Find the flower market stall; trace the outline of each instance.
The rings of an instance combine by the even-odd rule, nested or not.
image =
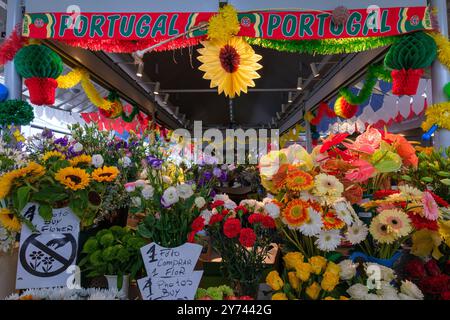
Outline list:
[[[7,24],[6,37],[0,44],[1,77],[0,96],[0,299],[12,300],[446,300],[450,300],[450,101],[450,47],[446,1],[407,0],[389,1],[240,1],[107,1],[65,1],[9,0],[6,5]]]

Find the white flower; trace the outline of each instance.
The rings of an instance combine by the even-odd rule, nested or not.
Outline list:
[[[179,196],[176,188],[174,187],[168,187],[164,192],[162,197],[162,201],[163,201],[165,206],[170,206],[178,202],[179,200]]]
[[[403,280],[400,287],[401,294],[402,294],[401,298],[404,298],[409,297],[409,300],[423,300],[424,296],[420,289],[412,282],[407,280]]]
[[[300,191],[300,199],[304,201],[317,202],[318,202],[319,199],[317,197],[306,191],[302,191],[301,193]]]
[[[243,199],[245,200],[241,200],[240,205],[240,206],[244,206],[246,205],[253,209],[254,209],[257,203],[257,201],[253,199]]]
[[[264,210],[264,203],[259,201],[257,201],[255,207],[255,212],[259,212]]]
[[[346,235],[346,239],[353,245],[358,244],[365,240],[368,234],[368,227],[360,220],[358,220],[350,226],[348,227]]]
[[[409,185],[401,185],[397,187],[400,191],[400,194],[410,199],[411,198],[418,198],[422,197],[423,192],[414,187],[413,187]]]
[[[340,267],[340,278],[343,280],[349,280],[353,278],[356,274],[356,270],[358,266],[358,264],[355,264],[352,260],[348,259],[342,261],[338,264]]]
[[[392,286],[387,282],[385,281],[381,281],[380,287],[382,287],[378,290],[377,291],[377,295],[379,295],[382,300],[399,300],[397,289]]]
[[[216,194],[213,199],[213,202],[219,200],[225,202],[229,200],[230,200],[228,195],[226,194]]]
[[[274,200],[273,197],[266,197],[261,201],[265,204],[270,203]]]
[[[318,236],[315,242],[315,243],[320,250],[325,251],[332,251],[336,249],[339,245],[341,242],[341,236],[339,232],[339,230],[329,230],[325,231],[322,231]]]
[[[367,286],[366,286],[362,284],[358,283],[353,285],[347,289],[347,293],[350,295],[353,300],[365,300],[369,290]]]
[[[213,212],[209,210],[204,210],[200,213],[200,217],[201,216],[203,217],[205,221],[205,225],[208,225],[211,218],[213,214]]]
[[[141,198],[139,197],[132,197],[131,199],[131,203],[133,207],[140,207],[141,205]]]
[[[92,156],[92,165],[97,168],[102,167],[104,163],[104,159],[103,159],[102,155],[98,154],[96,154]]]
[[[154,193],[154,189],[153,186],[149,185],[147,185],[142,189],[141,193],[144,199],[148,200],[153,197]]]
[[[202,197],[196,197],[194,201],[194,202],[196,206],[196,207],[200,209],[204,207],[206,203],[205,199]]]
[[[343,191],[344,191],[344,187],[342,183],[334,176],[321,173],[321,174],[315,176],[315,183],[314,183],[317,195],[324,196],[326,195],[331,196],[340,197]]]
[[[143,187],[147,185],[146,181],[141,179],[136,181],[135,182],[136,187]]]
[[[227,200],[229,201],[225,201],[224,206],[226,209],[230,210],[234,210],[234,207],[235,209],[237,205],[234,201],[230,200]]]
[[[381,296],[378,295],[374,293],[367,293],[369,294],[365,295],[363,299],[359,299],[362,300],[382,300]]]
[[[304,224],[300,226],[299,230],[303,235],[308,236],[314,236],[318,235],[321,231],[323,224],[323,222],[320,213],[317,212],[311,208],[309,208],[309,218]]]
[[[373,270],[373,269],[378,268],[380,269],[380,274],[381,278],[378,280],[384,281],[389,283],[390,282],[396,278],[396,276],[393,270],[390,268],[374,263],[366,262],[365,264],[364,262],[364,267],[367,274],[367,269],[369,268]]]
[[[129,157],[125,156],[120,159],[119,158],[119,163],[123,165],[122,166],[126,168],[131,166],[132,161],[131,160]]]
[[[74,144],[73,147],[73,151],[77,153],[82,151],[83,149],[83,145],[80,143],[78,142]]]
[[[265,204],[264,208],[268,215],[274,219],[278,218],[280,214],[280,210],[279,206],[272,202],[269,202]]]
[[[192,196],[194,193],[191,185],[184,183],[177,185],[176,190],[177,191],[180,198],[185,200]]]
[[[348,225],[352,224],[356,215],[356,214],[353,208],[348,201],[344,198],[338,198],[333,204],[334,209],[336,210],[336,214],[339,219],[343,221]]]
[[[163,177],[162,175],[162,179],[165,184],[170,184],[168,185],[172,184],[172,179],[169,177],[164,175]]]

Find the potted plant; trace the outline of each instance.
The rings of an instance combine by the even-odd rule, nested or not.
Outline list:
[[[129,281],[136,278],[136,274],[143,268],[143,262],[140,252],[140,248],[145,245],[145,241],[128,228],[118,226],[114,226],[109,229],[105,229],[98,232],[95,236],[88,239],[83,247],[82,253],[86,255],[79,264],[88,277],[104,276],[107,278],[109,289],[116,288],[122,292],[124,296],[128,296]]]

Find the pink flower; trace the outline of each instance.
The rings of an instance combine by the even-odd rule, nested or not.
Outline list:
[[[124,185],[124,186],[127,192],[131,192],[135,191],[136,185],[136,183],[134,182],[130,182]]]
[[[439,211],[438,206],[432,195],[429,192],[425,191],[422,196],[422,203],[424,207],[424,211],[425,217],[429,220],[435,221],[438,219],[439,215]]]
[[[380,145],[382,138],[381,133],[377,129],[369,127],[366,131],[357,137],[352,145],[348,144],[343,144],[348,148],[352,150],[369,154],[373,154]]]
[[[346,179],[353,182],[364,182],[368,180],[374,173],[375,172],[375,168],[368,162],[364,160],[356,160],[351,162],[352,166],[356,167],[356,168],[348,172],[345,176]]]

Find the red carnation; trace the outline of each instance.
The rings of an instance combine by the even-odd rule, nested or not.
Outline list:
[[[444,300],[450,300],[450,291],[445,291],[441,293],[441,299]]]
[[[189,233],[188,236],[188,241],[189,243],[193,243],[195,240],[195,236],[197,232],[193,231]]]
[[[237,299],[240,300],[253,300],[255,299],[250,296],[241,296]]]
[[[441,274],[441,271],[438,265],[436,260],[432,259],[425,263],[425,268],[430,276],[437,276]]]
[[[229,210],[228,209],[224,209],[220,212],[221,214],[221,215],[225,217],[226,216],[229,214]]]
[[[418,214],[414,214],[413,212],[408,212],[408,215],[413,225],[416,230],[427,229],[434,231],[437,231],[439,228],[437,221],[435,221],[429,220],[425,218]]]
[[[263,216],[263,218],[262,223],[264,228],[272,229],[276,228],[275,220],[271,217],[269,216]]]
[[[250,228],[243,228],[240,233],[239,240],[242,246],[247,247],[253,247],[253,246],[255,243],[256,239],[256,235],[252,229]]]
[[[415,279],[419,279],[426,276],[426,271],[424,266],[421,260],[419,259],[413,259],[408,262],[405,266],[405,270],[407,274],[411,277]]]
[[[215,214],[211,216],[209,223],[209,225],[213,225],[213,224],[221,222],[223,220],[223,216],[220,214]]]
[[[242,214],[246,214],[248,213],[248,209],[244,206],[240,205],[236,207],[235,208],[234,210],[237,214],[240,211],[242,211]]]
[[[397,194],[400,192],[397,190],[387,189],[389,190],[379,190],[374,192],[373,194],[373,198],[374,200],[378,200],[383,199],[393,194]]]
[[[442,275],[426,277],[421,280],[419,284],[419,287],[425,294],[440,295],[442,292],[449,291],[449,285],[450,277],[446,275],[440,274]]]
[[[250,224],[262,223],[264,219],[264,216],[262,214],[258,213],[254,213],[249,216],[248,220]]]
[[[201,231],[204,227],[205,223],[205,219],[201,216],[199,216],[192,222],[191,229],[196,232]]]
[[[221,200],[218,200],[214,201],[211,205],[211,209],[213,209],[220,206],[224,206],[225,202]]]
[[[234,238],[238,236],[241,230],[241,224],[239,219],[235,218],[228,218],[224,224],[223,229],[225,236],[227,236],[229,238]]]

